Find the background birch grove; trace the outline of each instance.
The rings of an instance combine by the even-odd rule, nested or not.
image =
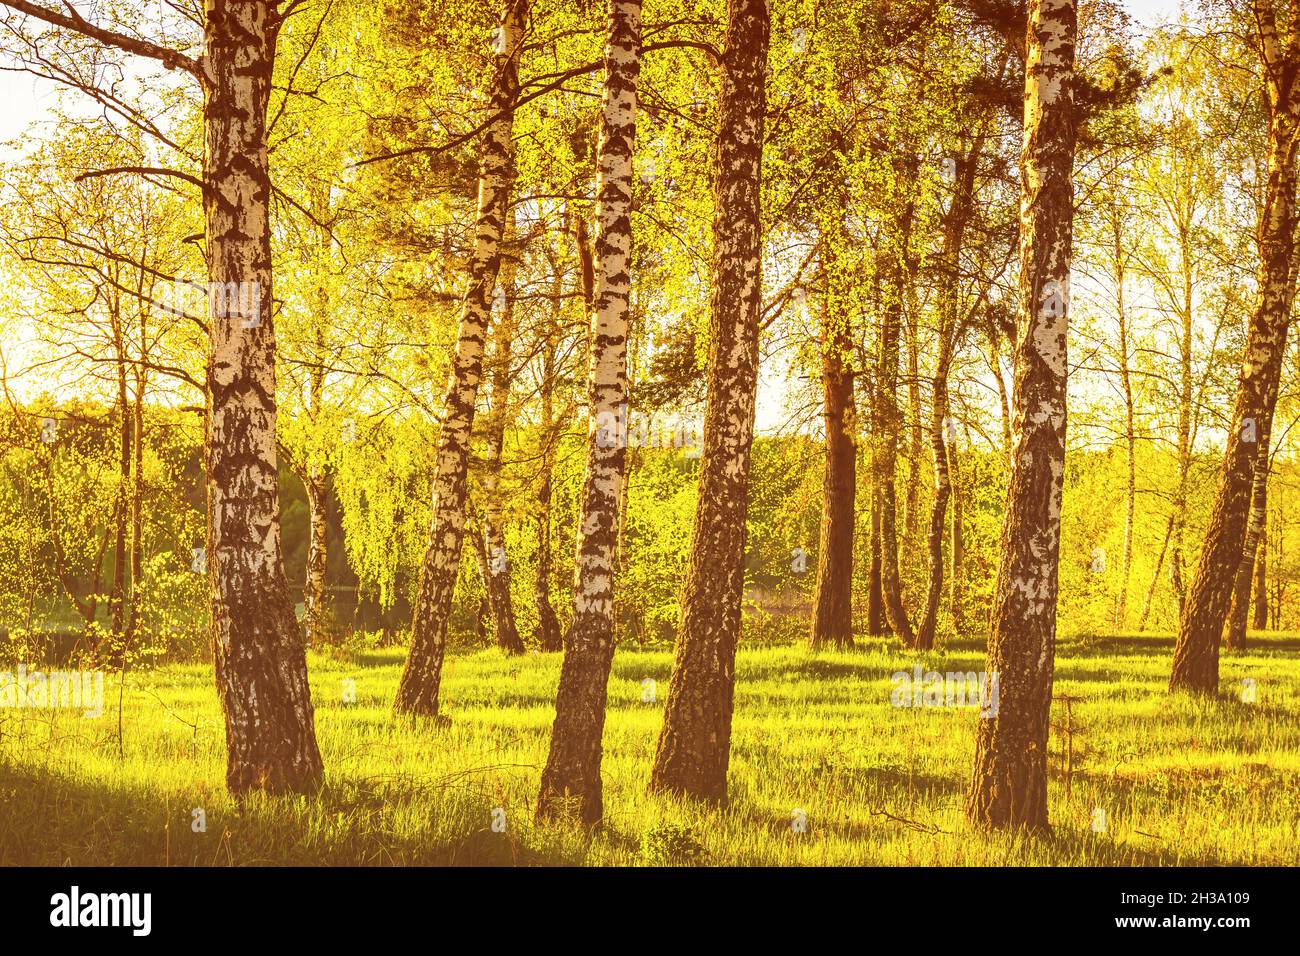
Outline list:
[[[1121,0],[382,0],[176,0],[100,3],[0,0],[0,58],[11,108],[0,164],[0,792],[15,810],[0,828],[0,862],[49,862],[21,839],[45,799],[69,805],[58,838],[115,863],[211,862],[190,809],[225,820],[240,800],[314,793],[305,809],[268,800],[232,824],[237,859],[327,863],[1294,863],[1300,770],[1300,355],[1294,342],[1296,144],[1300,135],[1300,5],[1288,0],[1126,3]],[[36,748],[49,722],[82,728],[81,712],[31,700],[17,666],[101,674],[105,711],[83,742]],[[1077,832],[1069,845],[1006,844],[1001,829]],[[107,800],[130,822],[114,831],[95,821]],[[969,703],[946,692],[951,675],[971,675]],[[160,836],[181,805],[182,842]],[[78,753],[74,778],[49,769]]]

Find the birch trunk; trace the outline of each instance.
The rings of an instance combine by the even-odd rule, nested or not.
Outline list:
[[[276,434],[275,369],[266,112],[271,87],[278,27],[275,4],[264,0],[206,0],[202,68],[205,126],[205,206],[207,267],[214,294],[208,295],[209,336],[206,433],[207,517],[207,570],[212,592],[212,624],[216,679],[227,731],[227,786],[236,795],[252,790],[302,791],[315,787],[324,772],[316,740],[303,643],[286,582],[281,549]]]
[[[1246,646],[1246,634],[1256,562],[1258,558],[1266,520],[1268,475],[1270,468],[1269,455],[1270,441],[1266,437],[1261,440],[1255,463],[1252,484],[1252,501],[1250,519],[1240,562],[1236,574],[1232,603],[1224,638],[1224,646],[1229,649],[1240,650]]]
[[[972,784],[966,800],[966,814],[975,826],[1047,830],[1047,749],[1052,688],[1065,438],[1069,270],[1072,250],[1073,192],[1072,182],[1076,129],[1073,102],[1076,0],[1030,0],[1027,35],[1021,199],[1019,316],[1014,389],[1014,449],[1001,542],[1001,560],[994,594],[987,673],[998,682],[995,714],[979,721]]]
[[[1272,0],[1255,0],[1254,9],[1269,108],[1268,179],[1259,233],[1260,263],[1256,298],[1250,322],[1233,414],[1210,520],[1181,619],[1171,672],[1170,690],[1189,690],[1201,693],[1217,693],[1219,646],[1244,542],[1254,466],[1258,458],[1259,440],[1276,402],[1281,364],[1285,348],[1296,281],[1291,266],[1294,247],[1297,132],[1300,128],[1300,92],[1294,79],[1300,66],[1300,43],[1291,24],[1279,29]]]
[[[438,716],[440,683],[450,613],[464,536],[469,446],[484,357],[484,347],[501,256],[501,243],[515,175],[512,142],[514,104],[518,95],[518,67],[528,0],[509,0],[502,27],[505,53],[497,55],[489,107],[495,118],[483,136],[479,176],[475,237],[461,309],[457,346],[448,377],[433,480],[433,511],[429,541],[423,561],[413,618],[411,647],[393,707],[397,713],[434,717]]]
[[[574,614],[566,638],[548,759],[542,775],[538,806],[539,820],[573,815],[589,827],[603,819],[601,764],[608,680],[614,654],[615,632],[614,586],[620,495],[627,455],[627,342],[630,292],[632,164],[635,135],[641,37],[641,0],[609,0],[601,133],[598,151],[597,224],[591,346],[588,359],[588,421],[587,454],[575,563]]]
[[[1263,522],[1260,527],[1258,550],[1254,570],[1253,603],[1251,626],[1254,630],[1261,631],[1268,627],[1268,610],[1266,582],[1268,546],[1267,525],[1267,516],[1265,511]]]
[[[491,378],[491,401],[488,411],[485,456],[482,483],[484,510],[482,523],[483,545],[488,558],[483,582],[488,598],[498,647],[507,654],[523,654],[525,650],[514,615],[511,588],[511,565],[506,547],[501,480],[506,425],[510,412],[510,397],[512,377],[512,343],[515,333],[515,275],[518,250],[508,248],[502,260],[501,270],[502,308],[494,330]],[[507,221],[503,240],[507,247],[515,245],[515,231],[512,222]]]
[[[651,790],[691,795],[713,802],[726,802],[735,673],[735,654],[740,632],[750,463],[757,395],[758,338],[762,286],[760,196],[770,12],[766,0],[729,0],[716,157],[708,390],[697,504],[687,577],[682,592],[682,614],[664,719],[651,776]]]

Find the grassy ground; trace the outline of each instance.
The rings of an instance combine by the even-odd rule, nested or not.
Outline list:
[[[1300,641],[1270,639],[1222,662],[1224,697],[1209,702],[1165,693],[1172,640],[1143,637],[1066,644],[1058,652],[1056,694],[1083,698],[1070,706],[1072,769],[1066,775],[1066,705],[1054,705],[1051,793],[1054,834],[1048,839],[977,833],[963,823],[960,807],[972,760],[976,711],[955,707],[894,708],[892,673],[912,669],[918,658],[878,643],[852,653],[812,653],[801,647],[746,648],[739,656],[729,809],[719,811],[645,794],[671,662],[670,651],[623,650],[615,658],[605,742],[606,827],[590,841],[569,827],[535,828],[531,815],[551,722],[559,655],[506,659],[491,650],[449,658],[443,689],[449,727],[397,726],[388,712],[403,658],[399,651],[374,652],[342,661],[313,656],[310,663],[319,737],[329,773],[326,790],[311,799],[252,800],[241,811],[223,792],[223,732],[208,666],[178,665],[128,675],[118,737],[117,677],[105,681],[106,711],[96,720],[65,710],[0,710],[0,864],[616,864],[697,862],[748,865],[1137,865],[1300,864]],[[923,658],[927,671],[978,671],[984,666],[980,645],[966,642]],[[1256,679],[1257,703],[1237,699],[1243,678]],[[657,702],[642,702],[642,680],[657,680]],[[193,832],[194,808],[205,811],[206,832]],[[355,681],[356,703],[344,703],[344,680]],[[1094,833],[1097,808],[1105,812],[1105,830]],[[803,811],[806,832],[796,832],[795,810]]]

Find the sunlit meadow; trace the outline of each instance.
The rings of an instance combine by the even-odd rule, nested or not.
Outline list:
[[[224,789],[225,742],[209,664],[178,664],[106,677],[104,715],[92,720],[68,710],[0,709],[0,864],[149,865],[265,864],[654,865],[1255,865],[1300,863],[1300,664],[1295,637],[1258,639],[1246,653],[1223,659],[1221,696],[1209,702],[1167,693],[1170,636],[1074,640],[1059,647],[1051,745],[1051,838],[983,834],[969,829],[960,810],[973,755],[976,708],[892,706],[893,675],[922,663],[927,671],[979,671],[984,665],[981,644],[972,639],[920,658],[874,641],[853,652],[814,654],[800,646],[746,647],[739,654],[729,807],[718,810],[646,794],[672,659],[670,649],[620,651],[615,658],[605,739],[606,820],[591,839],[575,828],[534,826],[533,810],[550,727],[560,655],[502,656],[494,650],[452,654],[444,683],[446,725],[398,723],[389,712],[402,661],[402,650],[378,648],[311,656],[309,664],[327,783],[310,798],[233,802]]]

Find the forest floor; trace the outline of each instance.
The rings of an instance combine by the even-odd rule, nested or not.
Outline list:
[[[104,680],[105,713],[93,719],[71,710],[0,709],[0,865],[454,864],[991,865],[1243,865],[1300,864],[1300,639],[1269,636],[1221,662],[1223,696],[1207,701],[1165,692],[1173,638],[1144,636],[1069,642],[1058,648],[1056,693],[1053,715],[1050,792],[1052,836],[985,835],[967,828],[960,810],[972,763],[977,707],[893,707],[894,674],[923,661],[926,671],[980,671],[983,642],[961,641],[921,659],[878,641],[853,652],[816,654],[797,646],[744,648],[739,652],[729,809],[710,809],[645,792],[672,661],[670,650],[620,650],[615,658],[605,739],[606,826],[590,841],[572,827],[535,827],[532,813],[552,719],[560,655],[505,658],[494,650],[454,653],[443,675],[445,726],[396,724],[389,711],[404,656],[400,649],[310,658],[310,673],[328,784],[313,798],[251,800],[240,810],[224,791],[224,734],[209,665],[187,663],[127,674],[119,719],[117,675]],[[1240,699],[1253,678],[1254,703]]]

